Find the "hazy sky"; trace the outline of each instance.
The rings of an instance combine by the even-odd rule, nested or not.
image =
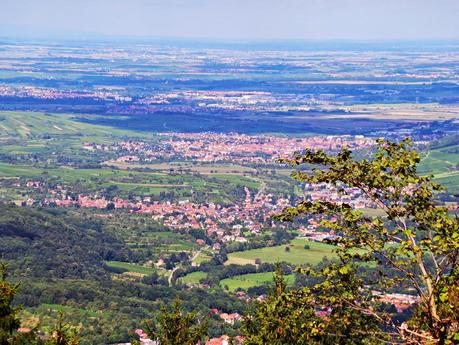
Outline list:
[[[72,37],[98,35],[122,36],[231,39],[241,40],[262,39],[343,39],[366,40],[415,39],[459,39],[459,0],[0,0],[0,36],[40,36],[52,38],[68,36]]]

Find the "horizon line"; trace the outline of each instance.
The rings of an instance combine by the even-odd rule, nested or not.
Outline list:
[[[436,45],[451,44],[459,44],[459,38],[380,38],[376,39],[340,38],[236,38],[198,37],[174,36],[143,36],[121,35],[111,35],[96,33],[74,33],[67,35],[45,35],[41,34],[35,35],[22,34],[14,35],[9,34],[5,35],[0,35],[0,41],[31,41],[54,42],[58,43],[63,42],[76,42],[87,41],[95,43],[101,43],[117,41],[124,43],[136,43],[161,42],[165,43],[170,42],[222,44],[233,44],[237,45],[242,44],[299,44],[306,43],[339,44],[382,44],[397,44],[424,43],[428,45],[432,44]]]

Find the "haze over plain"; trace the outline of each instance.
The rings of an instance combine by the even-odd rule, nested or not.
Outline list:
[[[283,1],[273,0],[120,0],[46,0],[40,1],[18,0],[1,0],[0,5],[0,37],[57,38],[118,37],[145,37],[210,39],[253,40],[265,39],[350,40],[452,40],[459,39],[459,2],[455,0],[387,0],[383,1],[369,0],[287,0]]]

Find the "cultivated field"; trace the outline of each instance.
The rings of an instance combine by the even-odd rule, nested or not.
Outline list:
[[[221,287],[230,291],[234,291],[239,288],[245,290],[252,287],[273,283],[273,272],[264,272],[262,273],[257,273],[241,275],[230,278],[224,279],[219,282]],[[289,285],[294,282],[294,275],[292,274],[284,277]]]
[[[331,258],[335,256],[333,252],[334,246],[322,243],[308,241],[303,239],[294,239],[290,244],[286,245],[249,250],[241,252],[236,252],[228,254],[228,259],[225,263],[225,265],[234,264],[240,265],[249,264],[255,264],[255,259],[261,259],[262,262],[270,263],[285,262],[290,263],[294,265],[317,264],[325,257]],[[305,245],[309,245],[311,249],[304,249]],[[289,251],[285,250],[287,246],[291,249]]]
[[[126,136],[142,138],[153,136],[147,134],[124,130],[115,129],[107,126],[88,124],[77,120],[77,117],[81,118],[85,117],[68,114],[55,114],[38,112],[6,111],[0,111],[0,139],[11,138],[18,138],[27,139],[40,136],[46,136],[67,138],[72,137],[78,137],[83,141],[87,139],[95,139],[99,141],[104,138],[109,138],[115,136]]]
[[[168,173],[172,171],[180,173],[181,172],[187,172],[205,174],[234,174],[239,175],[247,173],[255,173],[256,169],[235,164],[202,164],[195,162],[174,162],[151,164],[143,164],[109,161],[104,163],[106,165],[115,167],[119,169],[126,169],[145,168]]]

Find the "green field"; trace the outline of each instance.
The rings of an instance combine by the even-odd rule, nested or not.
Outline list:
[[[207,277],[207,273],[199,271],[195,272],[193,272],[186,275],[185,276],[178,279],[182,284],[188,284],[186,283],[193,284],[199,284],[199,281]]]
[[[141,188],[142,184],[134,182],[130,183],[125,181],[133,180],[137,177],[150,180],[161,179],[161,181],[165,180],[164,176],[150,173],[145,173],[121,171],[109,169],[77,169],[63,166],[63,167],[47,169],[37,167],[22,165],[17,165],[6,163],[0,163],[0,177],[27,177],[31,178],[38,177],[44,177],[51,178],[53,177],[62,178],[64,182],[70,183],[83,182],[89,188],[96,186],[100,186],[107,187],[115,184],[121,190],[129,190],[133,188]],[[146,189],[158,189],[162,191],[166,187],[153,187],[152,184],[144,184]],[[101,183],[101,180],[110,181]],[[126,180],[124,181],[116,181],[118,180]]]
[[[143,266],[124,262],[112,261],[109,261],[105,262],[107,266],[115,268],[125,269],[129,272],[138,273],[144,275],[149,275],[153,273],[158,271],[156,268],[148,267]]]
[[[179,174],[179,176],[189,176],[193,173],[197,173],[216,180],[219,182],[214,183],[204,180],[200,180],[210,187],[218,189],[220,183],[222,182],[231,185],[242,185],[252,189],[260,189],[260,184],[259,180],[252,177],[242,176],[245,174],[253,174],[256,170],[252,168],[248,168],[238,165],[214,163],[215,164],[204,164],[197,162],[190,163],[181,161],[155,164],[142,164],[108,161],[103,163],[108,167],[114,167],[124,172],[127,169],[138,169],[147,168],[158,174],[169,174],[172,172]],[[200,187],[198,180],[193,185],[193,187]],[[185,184],[180,187],[190,187]]]
[[[206,254],[206,253],[201,252],[193,261],[193,264],[197,266],[198,265],[202,264],[201,263],[210,261],[212,258],[211,256]]]
[[[230,278],[224,279],[220,281],[220,286],[226,289],[226,286],[229,291],[234,291],[239,288],[245,290],[252,287],[264,285],[269,284],[273,282],[273,272],[265,272],[261,273],[257,273],[241,275]],[[294,274],[291,274],[284,277],[289,285],[294,282]]]
[[[243,185],[253,188],[259,187],[257,183],[250,179],[238,175],[236,180],[234,176],[228,175],[219,176],[219,178],[211,179],[208,177],[197,176],[189,174],[177,175],[168,175],[157,172],[145,172],[121,170],[116,170],[108,167],[96,169],[80,169],[64,166],[56,168],[50,168],[46,169],[27,165],[19,165],[0,162],[0,177],[12,177],[41,178],[45,179],[54,178],[60,178],[65,183],[74,184],[78,183],[85,187],[87,190],[105,188],[116,186],[121,197],[131,193],[138,195],[158,195],[162,192],[174,191],[178,196],[181,194],[190,194],[192,189],[195,191],[210,193],[226,202],[230,201],[227,191],[236,189]],[[227,181],[225,177],[229,178]]]
[[[61,137],[65,138],[76,137],[83,141],[95,141],[92,139],[100,139],[95,142],[104,142],[104,140],[100,141],[103,138],[110,138],[114,136],[151,137],[150,135],[127,130],[121,130],[99,125],[88,124],[77,120],[77,116],[69,114],[54,114],[38,112],[4,111],[0,111],[0,138],[20,138],[25,139],[45,135],[52,138]]]
[[[197,245],[192,237],[188,235],[171,232],[159,232],[125,233],[121,230],[121,235],[124,241],[132,250],[136,250],[149,248],[153,253],[168,252],[191,252],[197,249]]]
[[[436,174],[445,172],[455,168],[455,167],[459,165],[459,145],[452,145],[447,147],[435,149],[431,149],[427,155],[422,161],[418,170],[422,173]]]
[[[447,188],[447,191],[450,193],[459,194],[459,171],[455,171],[455,172],[444,173],[436,175],[434,180],[435,182],[440,184]]]
[[[255,264],[255,261],[258,257],[263,262],[269,263],[286,262],[296,265],[313,264],[311,265],[318,264],[326,255],[329,259],[335,257],[334,251],[334,246],[322,243],[308,241],[303,239],[294,239],[290,244],[278,246],[255,249],[240,252],[236,252],[228,254],[228,259],[225,263],[225,265],[234,264],[242,265],[247,264]],[[310,249],[303,249],[306,244],[310,246]],[[290,251],[285,250],[286,246],[290,247]]]
[[[446,187],[448,192],[452,193],[459,194],[459,173],[458,169],[459,165],[459,143],[458,145],[459,138],[453,136],[444,140],[445,142],[440,141],[433,144],[434,146],[426,155],[421,162],[418,169],[418,173],[425,175],[434,175],[434,181],[443,185]]]

